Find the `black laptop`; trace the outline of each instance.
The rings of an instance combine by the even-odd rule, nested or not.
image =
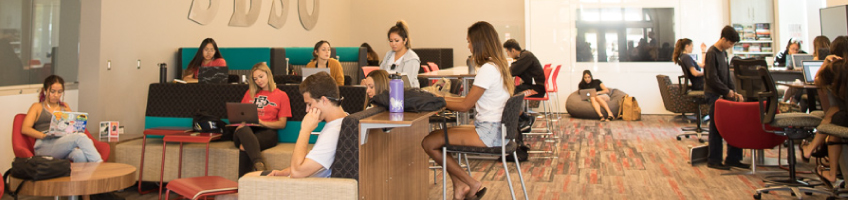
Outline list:
[[[205,84],[226,84],[228,81],[228,67],[224,66],[208,66],[206,67],[200,67],[198,73],[198,83]]]

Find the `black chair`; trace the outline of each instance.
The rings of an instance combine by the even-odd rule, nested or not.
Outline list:
[[[734,73],[737,83],[736,84],[736,92],[742,95],[746,101],[757,101],[758,95],[757,91],[762,91],[764,86],[760,76],[757,71],[758,67],[768,67],[767,63],[761,59],[751,58],[749,59],[734,59],[730,62],[733,65]]]
[[[708,101],[703,90],[699,91],[694,91],[689,88],[691,86],[688,77],[691,76],[691,72],[689,70],[683,69],[684,75],[679,77],[679,86],[681,94],[686,96],[693,102],[699,106],[696,113],[696,127],[685,127],[681,128],[685,132],[677,135],[676,138],[677,140],[681,140],[681,136],[688,138],[692,135],[696,136],[699,142],[704,143],[703,135],[704,136],[709,134],[703,134],[709,132],[708,128],[702,128],[703,117],[702,108]]]
[[[762,125],[764,131],[769,132],[788,137],[788,141],[789,147],[787,153],[789,164],[789,173],[788,177],[783,176],[779,177],[774,176],[766,177],[766,188],[757,189],[753,197],[760,200],[762,193],[772,191],[790,191],[795,195],[800,197],[806,193],[818,193],[827,195],[831,195],[830,191],[814,188],[822,182],[817,180],[799,179],[796,175],[796,163],[794,147],[794,140],[807,138],[813,135],[813,130],[822,122],[820,117],[804,113],[785,113],[777,114],[777,109],[778,95],[776,89],[775,83],[766,67],[758,67],[757,70],[764,90],[757,95],[760,108],[761,108],[760,118]],[[767,125],[784,129],[781,131],[773,131],[767,127]]]
[[[442,147],[442,156],[443,162],[447,161],[447,153],[454,153],[467,154],[469,153],[487,155],[496,155],[501,157],[501,160],[505,161],[507,155],[511,154],[515,160],[515,165],[520,178],[525,199],[529,199],[518,159],[518,157],[515,152],[518,146],[514,140],[518,132],[519,115],[524,97],[523,93],[509,98],[504,108],[502,116],[502,142],[501,146],[491,147],[479,147],[452,145],[449,141],[447,128],[443,129],[445,132],[444,136],[446,145]],[[516,199],[514,190],[509,173],[507,162],[502,162],[505,170],[509,188],[513,200]],[[447,199],[447,173],[443,171],[443,199]],[[441,163],[443,167],[445,163]],[[467,158],[466,163],[467,166]]]

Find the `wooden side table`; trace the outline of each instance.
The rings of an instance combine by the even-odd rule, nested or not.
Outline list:
[[[20,184],[24,184],[19,193],[20,195],[39,196],[68,196],[72,199],[79,195],[87,195],[103,193],[115,191],[132,186],[135,182],[135,176],[136,168],[130,165],[121,163],[109,163],[105,162],[97,163],[90,162],[86,163],[71,163],[71,175],[67,177],[62,177],[32,182],[33,181],[20,182],[24,181],[10,176],[10,186],[16,187]]]
[[[177,133],[175,134],[164,135],[163,140],[162,159],[160,171],[160,178],[159,199],[161,199],[162,195],[165,160],[166,146],[166,142],[179,142],[180,144],[178,164],[178,174],[177,179],[181,178],[182,157],[183,149],[183,144],[187,142],[190,143],[206,143],[205,170],[204,176],[208,176],[209,147],[209,143],[213,140],[219,139],[223,135],[218,133]]]

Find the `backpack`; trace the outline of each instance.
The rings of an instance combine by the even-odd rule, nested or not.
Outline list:
[[[192,122],[192,130],[197,132],[210,133],[224,133],[224,128],[227,124],[217,117],[207,113],[208,112],[200,111],[194,115]]]
[[[54,158],[49,156],[34,156],[29,158],[15,158],[10,169],[3,175],[4,183],[4,189],[8,194],[16,199],[18,198],[18,194],[25,181],[36,181],[50,179],[59,177],[70,176],[71,172],[70,160]],[[19,184],[15,190],[10,190],[9,180],[9,176],[25,180]]]
[[[625,95],[620,103],[619,110],[618,118],[620,118],[625,121],[630,121],[641,120],[641,109],[638,104],[636,98],[628,95]]]
[[[431,93],[415,88],[417,89],[404,89],[404,111],[409,112],[423,112],[436,111],[440,110],[446,106],[445,98],[437,97]],[[388,91],[375,95],[371,100],[371,104],[372,103],[379,106],[388,108],[390,99]]]

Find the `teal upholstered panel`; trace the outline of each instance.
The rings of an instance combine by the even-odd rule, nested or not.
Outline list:
[[[220,53],[227,63],[229,70],[250,70],[256,63],[263,62],[270,63],[271,59],[271,47],[248,47],[246,48],[219,48]],[[181,64],[181,68],[185,69],[196,53],[197,49],[196,47],[182,47]]]
[[[157,117],[145,116],[145,129],[159,127],[183,127],[190,128],[192,120],[192,118],[166,117]],[[295,143],[297,139],[301,125],[301,121],[287,121],[286,128],[278,131],[278,141],[281,143]],[[321,122],[318,126],[313,132],[318,132],[322,130],[325,122]],[[309,142],[310,144],[314,144],[317,139],[317,135],[311,135]],[[162,138],[162,136],[148,136],[148,138]],[[221,119],[225,122],[229,123],[228,119]]]
[[[312,53],[313,51],[313,47],[286,47],[285,50],[286,56],[289,60],[289,64],[294,65],[305,65],[309,63],[312,59],[313,57]]]
[[[339,56],[339,61],[342,62],[358,62],[359,60],[359,51],[360,47],[336,47],[336,55]]]

